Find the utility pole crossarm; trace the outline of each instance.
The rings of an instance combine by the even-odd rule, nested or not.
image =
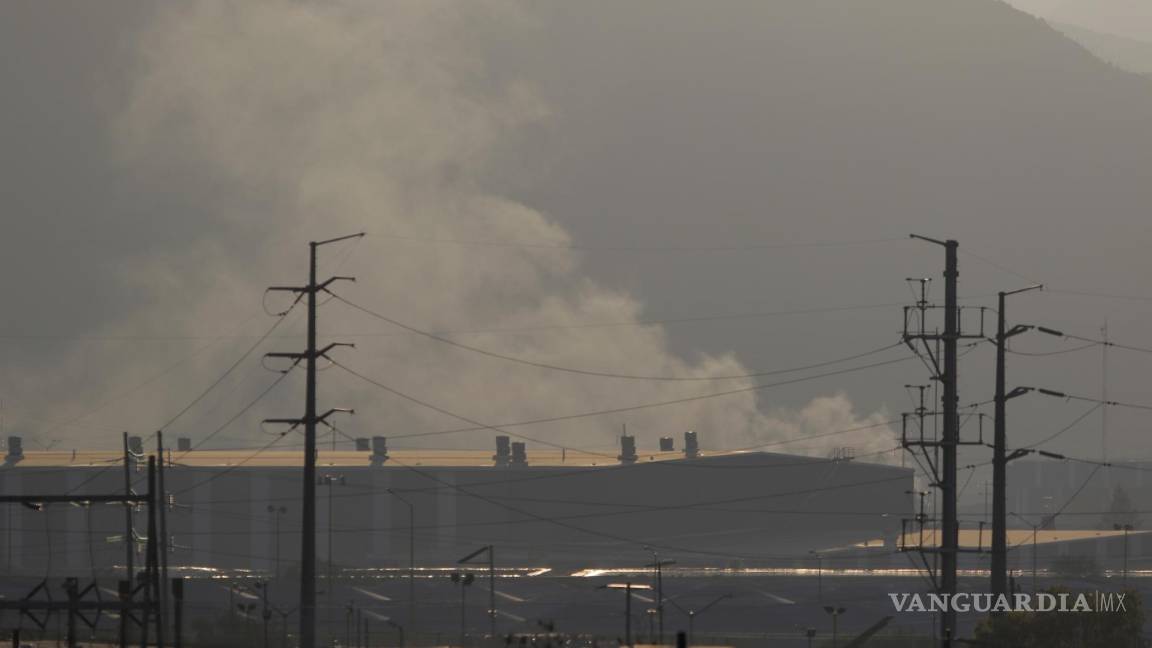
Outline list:
[[[333,276],[316,286],[316,291],[322,291],[331,293],[327,289],[328,286],[337,281],[346,281],[355,282],[357,278],[346,276]]]
[[[347,408],[332,408],[323,414],[315,417],[315,422],[322,423],[326,421],[332,414],[339,413],[355,414],[355,410]]]
[[[342,347],[355,348],[355,343],[333,342],[318,350],[315,354],[319,357],[327,357],[327,352],[338,347]]]
[[[304,419],[296,418],[269,418],[263,420],[264,423],[269,424],[284,424],[289,425],[294,428],[305,423]]]

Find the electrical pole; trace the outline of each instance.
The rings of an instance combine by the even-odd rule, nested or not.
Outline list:
[[[1042,285],[1034,285],[1025,288],[998,293],[996,349],[995,402],[993,456],[993,490],[991,581],[991,592],[994,598],[1007,593],[1006,470],[1006,462],[1021,455],[1015,452],[1010,459],[1006,454],[1006,401],[1030,390],[1017,388],[1010,393],[1005,393],[1007,343],[1009,338],[1029,330],[1030,326],[1016,325],[1011,330],[1006,330],[1006,296],[1033,290],[1042,289]]]
[[[677,561],[671,560],[660,561],[657,551],[653,550],[653,563],[649,566],[654,569],[654,573],[656,589],[656,608],[659,633],[657,637],[657,642],[662,644],[664,635],[664,602],[662,583],[662,568],[667,565],[674,565]]]
[[[489,608],[488,613],[490,621],[490,633],[494,640],[496,633],[496,618],[497,614],[495,600],[495,580],[494,557],[494,545],[486,545],[458,560],[457,564],[465,564],[482,554],[487,553],[488,561],[489,589]]]
[[[309,284],[302,287],[271,287],[269,291],[293,292],[307,297],[307,350],[302,353],[269,353],[267,357],[292,358],[295,364],[304,359],[306,368],[305,411],[302,419],[267,419],[271,423],[285,423],[295,427],[303,425],[305,432],[304,463],[303,474],[301,586],[300,595],[300,648],[314,648],[316,644],[316,504],[315,500],[316,480],[316,424],[323,422],[334,412],[347,410],[331,410],[318,417],[316,406],[316,361],[335,346],[354,346],[349,344],[333,343],[319,350],[316,346],[317,292],[324,291],[336,280],[355,280],[351,277],[332,277],[321,283],[317,283],[317,251],[320,246],[363,236],[363,232],[322,241],[309,243]]]
[[[167,527],[167,514],[168,504],[165,486],[165,458],[162,431],[157,431],[158,469],[158,490],[157,513],[159,517],[160,567],[159,587],[160,605],[163,612],[161,619],[167,624],[169,607],[168,586],[169,581],[168,570],[169,537]],[[166,626],[161,625],[161,637],[166,636]]]
[[[959,315],[957,301],[958,266],[957,251],[958,243],[954,240],[945,241],[946,251],[945,288],[944,369],[941,379],[943,384],[943,405],[944,421],[942,438],[943,470],[943,480],[941,485],[942,507],[941,581],[943,592],[947,595],[955,595],[957,586],[958,531],[957,510],[957,453],[959,437],[957,378],[957,344]],[[944,647],[950,647],[955,625],[955,613],[950,605],[941,618],[941,633]]]
[[[134,571],[134,554],[135,546],[132,504],[125,503],[126,519],[125,523],[126,569],[127,580],[134,585],[135,580]],[[125,491],[126,496],[132,495],[131,480],[131,455],[128,442],[128,432],[123,432],[124,471]]]
[[[960,313],[957,294],[958,275],[957,240],[942,241],[914,234],[910,237],[943,246],[946,254],[944,276],[945,282],[944,333],[928,333],[925,317],[928,306],[926,298],[922,296],[917,306],[920,321],[913,324],[918,329],[910,333],[907,307],[905,311],[905,342],[919,354],[912,341],[922,341],[936,379],[941,386],[941,407],[943,421],[940,438],[929,441],[923,438],[923,430],[919,441],[908,439],[906,430],[902,441],[905,447],[919,446],[923,451],[932,473],[933,485],[939,489],[942,501],[940,521],[941,535],[939,546],[931,549],[917,548],[923,553],[935,553],[940,558],[939,581],[935,579],[935,570],[930,570],[936,590],[947,598],[956,593],[959,528],[957,513],[957,451],[960,444],[958,406],[958,340],[962,337],[983,337],[983,331],[978,335],[963,335],[960,330]],[[941,616],[942,647],[951,647],[955,632],[955,613],[949,608]],[[937,453],[940,457],[938,464],[931,456]],[[938,346],[934,352],[930,341]]]

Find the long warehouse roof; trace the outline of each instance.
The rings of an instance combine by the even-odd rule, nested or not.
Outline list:
[[[276,450],[260,451],[252,449],[173,451],[168,453],[169,465],[181,466],[212,467],[244,466],[269,468],[303,466],[302,450]],[[0,466],[0,470],[16,468],[101,467],[123,463],[123,453],[115,451],[65,450],[25,451],[19,459],[10,458]],[[385,466],[490,467],[494,465],[493,450],[415,449],[389,449]],[[616,453],[609,450],[598,452],[579,450],[530,449],[527,457],[528,467],[588,467],[620,465]],[[372,465],[372,453],[368,451],[333,450],[318,450],[317,466],[366,467]],[[825,462],[821,458],[746,451],[701,451],[699,458],[738,457],[776,458],[790,462],[802,461]],[[638,452],[638,463],[685,460],[683,451],[666,452]]]

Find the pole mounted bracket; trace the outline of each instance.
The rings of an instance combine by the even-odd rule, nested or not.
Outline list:
[[[1005,401],[1021,396],[1034,391],[1034,388],[1028,387],[1017,387],[1005,394],[1004,399]]]
[[[1017,449],[1005,457],[1005,463],[1009,462],[1016,459],[1026,456],[1030,454],[1035,451],[1028,449]]]

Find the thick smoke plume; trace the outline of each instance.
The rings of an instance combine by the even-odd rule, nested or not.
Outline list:
[[[133,45],[134,59],[122,105],[110,124],[116,165],[157,207],[146,229],[187,231],[187,236],[140,247],[115,268],[118,288],[133,295],[130,306],[93,335],[189,337],[193,339],[82,345],[23,391],[30,400],[47,385],[75,395],[50,420],[71,424],[25,423],[44,441],[55,438],[66,446],[110,446],[116,429],[147,433],[176,413],[261,335],[274,320],[259,311],[263,287],[304,283],[306,242],[365,230],[365,240],[323,248],[321,274],[353,274],[359,281],[333,285],[341,296],[387,316],[489,350],[545,363],[608,372],[693,377],[740,375],[749,372],[734,355],[675,356],[660,326],[581,327],[586,323],[639,321],[644,306],[635,296],[586,279],[568,234],[545,214],[486,189],[482,181],[497,144],[520,128],[550,119],[549,108],[528,85],[487,71],[477,40],[532,23],[531,10],[512,3],[418,1],[406,3],[174,3],[159,8]],[[324,339],[354,341],[358,347],[333,352],[342,363],[404,393],[472,419],[495,424],[665,401],[752,386],[753,380],[655,382],[575,375],[503,362],[413,335],[333,300],[320,309]],[[706,447],[739,447],[882,423],[887,414],[859,414],[844,394],[821,396],[797,411],[773,410],[770,392],[753,392],[625,413],[513,428],[519,434],[579,448],[611,448],[623,422],[650,448],[657,437],[697,429]],[[322,407],[354,406],[357,416],[337,422],[347,435],[400,437],[468,425],[367,384],[336,366],[321,374]],[[277,376],[258,365],[261,353],[302,347],[299,307],[250,358],[171,429],[199,440],[226,422]],[[295,372],[209,444],[259,446],[273,439],[257,423],[263,416],[299,416],[300,376]],[[894,446],[891,429],[879,424],[867,431],[774,447],[820,454],[840,445],[865,453]],[[488,448],[493,431],[398,439],[394,445]],[[287,305],[284,295],[272,294],[264,305],[272,312]],[[830,387],[823,381],[811,383],[813,394]],[[433,239],[499,244],[429,243]]]

